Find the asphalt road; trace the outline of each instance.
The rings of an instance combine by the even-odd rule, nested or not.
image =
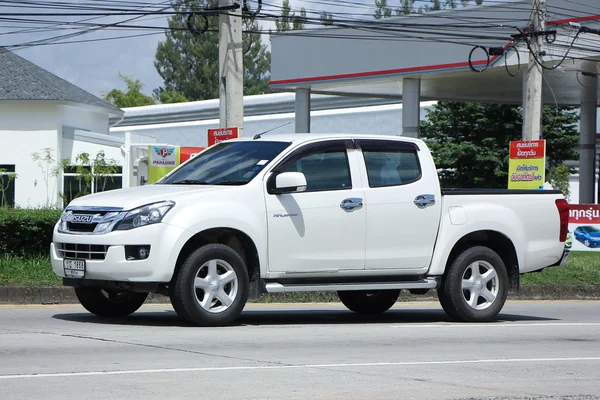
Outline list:
[[[408,399],[553,398],[600,399],[600,302],[512,302],[506,305],[499,322],[471,324],[450,322],[436,303],[401,303],[381,316],[368,318],[354,314],[335,304],[295,305],[249,305],[237,326],[219,328],[198,328],[184,325],[168,305],[149,305],[125,320],[101,320],[77,306],[0,307],[0,400],[35,399],[320,399]]]

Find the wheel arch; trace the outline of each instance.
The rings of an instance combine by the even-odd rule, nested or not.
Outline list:
[[[481,230],[467,234],[457,241],[450,252],[445,267],[445,273],[448,271],[451,264],[464,250],[476,246],[483,246],[489,248],[498,254],[505,264],[509,280],[509,291],[518,292],[520,284],[519,263],[516,248],[511,240],[505,235],[497,231],[491,230]]]
[[[231,247],[234,250],[241,256],[248,270],[248,274],[251,287],[257,287],[260,276],[260,259],[257,247],[255,243],[249,235],[242,231],[234,228],[226,227],[214,227],[198,232],[187,241],[182,248],[177,258],[175,268],[171,282],[175,280],[183,264],[189,255],[195,250],[204,245],[218,243]]]

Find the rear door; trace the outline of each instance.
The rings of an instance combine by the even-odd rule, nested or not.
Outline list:
[[[365,168],[367,185],[365,196],[365,205],[367,209],[366,246],[366,269],[422,269],[428,265],[432,256],[437,234],[441,212],[441,202],[436,172],[426,153],[423,160],[419,157],[419,147],[414,142],[395,140],[372,140],[362,139],[356,141]]]
[[[322,142],[308,144],[297,150],[275,167],[267,181],[266,205],[268,226],[269,271],[291,273],[324,272],[364,269],[365,261],[366,213],[364,207],[364,190],[360,184],[359,167],[356,151],[351,140],[329,140]],[[303,172],[307,181],[307,188],[304,192],[288,194],[270,194],[268,188],[273,187],[276,175],[282,172]],[[357,205],[352,209],[350,201]]]

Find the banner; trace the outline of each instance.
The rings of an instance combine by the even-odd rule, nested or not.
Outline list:
[[[569,217],[569,232],[567,240],[567,248],[570,245],[572,251],[600,251],[600,205],[596,204],[570,204]]]
[[[542,189],[545,181],[545,163],[546,144],[545,140],[534,140],[530,141],[510,141],[508,189]]]
[[[148,184],[153,184],[176,167],[189,159],[204,149],[203,147],[192,147],[170,146],[149,146],[148,151]]]
[[[224,128],[208,129],[208,147],[221,142],[230,139],[238,138],[238,127],[233,127],[231,128]]]
[[[182,164],[188,160],[188,159],[192,158],[206,148],[202,147],[180,147],[180,152],[179,161],[178,165]]]
[[[173,169],[178,165],[179,153],[179,147],[175,146],[149,146],[148,151],[148,183],[150,184],[154,183]]]

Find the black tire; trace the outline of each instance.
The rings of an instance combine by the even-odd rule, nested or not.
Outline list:
[[[339,291],[338,295],[341,301],[348,309],[357,313],[366,314],[377,314],[385,312],[395,304],[398,299],[401,290],[377,290],[375,291]]]
[[[105,317],[125,317],[137,311],[144,303],[149,293],[140,293],[129,291],[116,291],[88,286],[75,287],[76,296],[83,307],[90,312],[98,316]]]
[[[498,254],[489,248],[482,246],[475,246],[465,250],[454,259],[444,276],[438,292],[438,296],[441,304],[446,313],[452,318],[459,321],[470,322],[486,321],[494,319],[505,304],[508,292],[508,277],[505,264]],[[492,269],[495,273],[495,279],[493,275]]]
[[[170,292],[171,302],[178,315],[192,324],[198,326],[223,326],[232,324],[240,315],[247,301],[249,290],[249,281],[247,268],[242,258],[230,247],[220,244],[210,244],[201,247],[188,256],[175,278]],[[225,284],[225,271],[233,280]],[[215,274],[208,276],[211,266],[213,262]],[[197,277],[206,290],[200,286],[196,287]],[[224,303],[230,301],[229,305]]]

